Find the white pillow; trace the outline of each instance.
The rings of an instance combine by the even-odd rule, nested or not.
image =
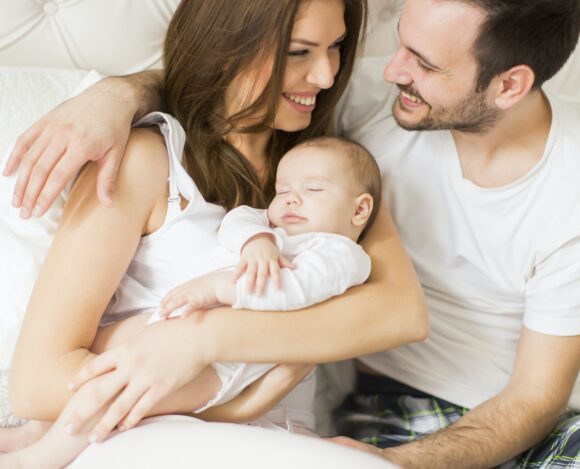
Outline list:
[[[25,221],[19,218],[19,210],[13,208],[11,203],[16,177],[5,178],[0,176],[0,257],[3,267],[0,271],[0,296],[2,303],[0,310],[0,370],[9,369],[17,336],[30,293],[42,262],[57,226],[64,203],[62,195],[42,218]],[[4,67],[0,66],[0,125],[2,129],[0,133],[0,168],[3,168],[15,140],[23,131],[40,117],[67,98],[99,80],[100,76],[94,72],[74,70]]]
[[[152,469],[170,468],[175,469],[201,468],[302,469],[350,469],[354,468],[375,469],[387,469],[396,467],[380,458],[315,438],[302,436],[285,432],[241,425],[220,423],[206,423],[190,417],[178,416],[164,416],[145,420],[138,427],[123,433],[117,433],[103,443],[90,446],[67,469],[124,469],[129,468]]]

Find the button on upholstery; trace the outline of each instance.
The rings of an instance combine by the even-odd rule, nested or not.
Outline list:
[[[59,8],[58,4],[54,1],[48,1],[43,4],[43,10],[46,15],[53,15],[57,13],[59,9]]]

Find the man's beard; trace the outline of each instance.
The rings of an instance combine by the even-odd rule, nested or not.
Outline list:
[[[398,116],[396,110],[399,99],[397,99],[393,105],[393,115],[399,126],[407,130],[455,130],[468,133],[483,133],[490,129],[497,121],[501,114],[499,110],[490,108],[487,104],[485,94],[483,93],[472,92],[458,104],[449,108],[442,108],[435,110],[431,107],[431,112],[424,118],[416,122],[406,122]],[[400,90],[422,99],[418,93],[410,86],[398,85]]]

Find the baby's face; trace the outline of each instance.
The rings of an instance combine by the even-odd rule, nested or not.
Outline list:
[[[280,162],[277,173],[276,186],[276,195],[268,209],[268,216],[272,225],[283,228],[291,235],[313,232],[324,232],[340,234],[356,240],[357,234],[351,221],[356,209],[356,199],[358,195],[355,190],[346,157],[339,152],[315,147],[300,147],[287,153]]]

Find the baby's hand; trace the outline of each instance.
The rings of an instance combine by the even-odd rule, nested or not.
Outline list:
[[[219,272],[194,279],[179,286],[170,291],[161,302],[162,311],[161,315],[163,319],[167,319],[172,311],[183,306],[183,310],[181,316],[185,316],[197,310],[207,308],[224,302],[221,292],[220,285],[231,285],[231,273],[223,272]]]
[[[248,240],[242,249],[240,261],[233,273],[233,278],[235,283],[242,275],[246,274],[247,292],[251,294],[254,293],[259,296],[263,294],[267,281],[270,275],[276,288],[281,288],[280,268],[296,268],[295,264],[287,260],[280,252],[273,239],[272,235],[265,233],[261,233]]]

